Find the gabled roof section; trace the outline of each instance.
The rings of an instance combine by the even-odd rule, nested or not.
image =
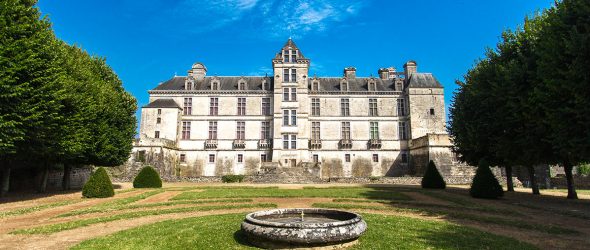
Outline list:
[[[236,76],[213,76],[209,77],[205,77],[203,80],[195,82],[195,85],[192,90],[200,90],[211,91],[211,80],[218,80],[220,84],[219,85],[219,91],[238,90],[238,82],[242,79],[246,81],[247,89],[245,90],[254,91],[259,91],[263,90],[262,85],[263,80],[265,80],[267,85],[265,90],[272,90],[273,88],[274,79],[272,77],[264,76],[242,76],[244,77]],[[183,76],[177,76],[162,83],[152,90],[185,90],[185,81],[187,77]]]
[[[298,50],[298,58],[301,59],[305,59],[305,57],[304,56],[295,43],[290,37],[288,40],[278,53],[276,55],[275,59],[282,59],[282,51],[287,50],[294,50],[292,49]]]
[[[179,105],[172,99],[158,99],[142,107],[145,108],[176,108],[181,109],[180,105]]]
[[[443,87],[437,79],[430,73],[412,73],[408,81],[408,87],[411,88],[443,88]]]

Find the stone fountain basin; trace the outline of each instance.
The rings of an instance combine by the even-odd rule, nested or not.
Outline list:
[[[359,214],[344,211],[325,209],[303,208],[296,208],[294,209],[276,209],[256,212],[248,214],[241,225],[241,229],[251,243],[257,246],[265,248],[282,248],[305,247],[337,246],[338,245],[347,246],[358,238],[366,231],[367,225]],[[301,212],[304,212],[304,220],[301,222]]]

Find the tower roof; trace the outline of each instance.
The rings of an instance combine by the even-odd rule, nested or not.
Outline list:
[[[290,38],[287,41],[276,56],[275,58],[278,59],[282,58],[282,52],[288,50],[298,50],[298,58],[305,58],[302,53],[297,46],[294,41]]]

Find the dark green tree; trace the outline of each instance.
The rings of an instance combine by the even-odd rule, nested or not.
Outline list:
[[[431,160],[428,165],[424,175],[421,181],[421,184],[422,188],[435,189],[444,189],[446,188],[446,184],[443,178],[436,167],[435,163]]]
[[[470,196],[477,198],[481,198],[494,199],[503,196],[503,190],[501,186],[496,178],[491,171],[487,162],[487,161],[482,159],[479,164],[470,189]]]
[[[543,120],[548,129],[547,139],[553,147],[552,151],[560,164],[565,168],[568,190],[568,198],[577,199],[572,173],[572,167],[590,159],[590,39],[590,2],[586,0],[564,0],[556,3],[555,7],[548,10],[546,21],[540,31],[537,52],[539,60],[537,73],[541,82],[536,89],[533,101],[543,110]]]

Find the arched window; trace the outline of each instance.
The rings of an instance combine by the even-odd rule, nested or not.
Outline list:
[[[368,91],[376,91],[376,83],[372,78],[370,81],[369,79],[368,86]]]
[[[342,80],[340,86],[340,90],[343,91],[349,91],[349,85],[347,81],[346,80]]]

